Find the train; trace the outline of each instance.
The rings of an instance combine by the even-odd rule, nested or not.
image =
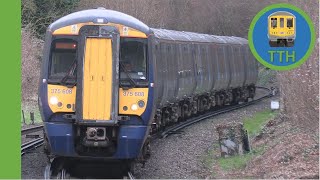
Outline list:
[[[270,47],[293,47],[296,36],[296,17],[291,13],[284,11],[277,11],[268,16],[268,33],[269,43]]]
[[[132,16],[119,12],[102,8],[97,8],[76,12],[65,16],[52,23],[48,28],[46,33],[39,86],[39,107],[44,126],[44,148],[50,160],[47,169],[49,174],[58,174],[66,169],[53,169],[54,164],[64,163],[70,160],[98,161],[111,162],[115,161],[123,163],[126,170],[130,171],[136,162],[145,162],[150,153],[150,135],[160,131],[169,126],[201,113],[228,105],[247,101],[255,96],[255,86],[258,74],[258,64],[249,50],[247,39],[238,37],[218,36],[188,32],[151,28]],[[63,165],[54,165],[59,168]]]

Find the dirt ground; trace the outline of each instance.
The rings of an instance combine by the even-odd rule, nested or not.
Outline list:
[[[252,149],[256,149],[260,147],[264,147],[264,151],[259,155],[255,156],[246,164],[245,168],[238,169],[234,169],[230,171],[225,171],[220,168],[219,165],[215,164],[213,166],[214,175],[209,178],[221,178],[225,179],[236,178],[264,178],[271,179],[269,178],[301,179],[299,178],[308,179],[319,179],[319,134],[312,134],[294,126],[287,117],[279,116],[274,119],[270,120],[263,129],[261,133],[251,139],[251,143]]]

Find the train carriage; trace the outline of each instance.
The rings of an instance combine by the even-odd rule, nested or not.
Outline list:
[[[157,106],[156,124],[164,126],[171,123],[190,116],[192,111],[195,114],[209,109],[215,106],[216,104],[221,105],[233,103],[234,101],[245,100],[250,97],[253,97],[254,91],[254,87],[257,77],[257,64],[254,60],[248,49],[247,40],[237,37],[216,36],[210,35],[151,28],[154,35],[151,36],[153,58],[155,69],[156,100]]]
[[[44,123],[45,147],[50,159],[97,159],[106,161],[115,160],[123,162],[129,166],[136,160],[144,161],[149,152],[149,134],[156,132],[173,123],[184,120],[192,115],[229,104],[233,104],[253,98],[255,93],[255,84],[257,77],[257,65],[249,51],[247,42],[244,38],[219,36],[150,28],[140,21],[126,14],[101,8],[73,13],[61,18],[50,25],[46,35],[39,88],[39,106]]]

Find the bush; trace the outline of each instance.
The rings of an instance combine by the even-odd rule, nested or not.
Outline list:
[[[22,45],[21,49],[22,53],[22,61],[21,65],[22,71],[22,100],[23,102],[28,101],[37,101],[38,83],[40,73],[40,69],[41,55],[43,43],[42,41],[36,38],[31,35],[31,31],[27,29],[22,29],[21,34]]]
[[[318,130],[319,128],[319,52],[319,42],[317,40],[316,46],[310,58],[300,67],[296,69],[290,71],[284,72],[279,73],[278,78],[280,82],[281,86],[281,96],[283,100],[285,108],[284,113],[289,119],[297,125],[301,127],[312,134],[319,134]],[[314,23],[316,33],[316,37],[319,41],[319,37],[318,31],[319,27],[319,1],[314,0],[306,1],[302,1],[294,0],[289,2],[305,11],[310,16]]]

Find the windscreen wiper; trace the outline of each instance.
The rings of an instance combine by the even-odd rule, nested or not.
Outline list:
[[[132,88],[137,86],[137,84],[130,75],[128,71],[125,67],[123,63],[120,61],[119,62],[120,66],[123,70],[129,79],[130,81],[131,86],[132,84]]]
[[[70,67],[66,75],[61,79],[59,83],[62,85],[64,85],[70,88],[74,87],[76,84],[77,83],[74,83],[70,85],[66,84],[67,79],[72,76],[72,75],[74,72],[76,68],[76,60],[74,60],[74,61]]]

